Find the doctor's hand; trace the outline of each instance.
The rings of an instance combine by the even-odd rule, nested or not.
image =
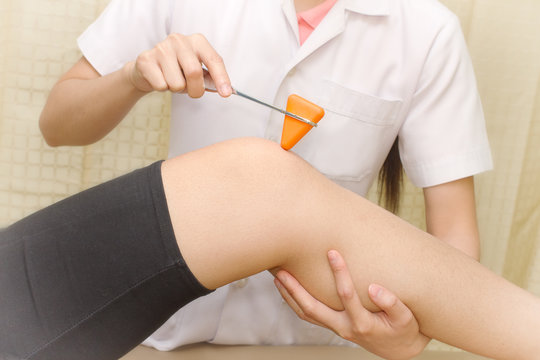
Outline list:
[[[421,353],[431,339],[419,332],[419,326],[413,314],[393,293],[379,285],[371,284],[368,291],[370,299],[380,308],[380,312],[373,313],[364,308],[356,291],[345,261],[337,251],[329,251],[330,264],[336,281],[336,288],[345,311],[335,311],[311,296],[292,275],[281,269],[276,275],[275,284],[284,299],[300,318],[311,323],[330,329],[338,335],[363,347],[370,352],[387,359],[409,359]]]
[[[218,93],[224,97],[230,96],[232,92],[231,84],[223,60],[203,35],[199,34],[188,35],[172,34],[152,49],[140,54],[135,61],[126,64],[124,71],[134,87],[143,92],[160,91],[169,91],[177,93],[186,92],[190,97],[197,98],[201,97],[205,91],[204,73],[201,64],[205,65],[214,83]]]

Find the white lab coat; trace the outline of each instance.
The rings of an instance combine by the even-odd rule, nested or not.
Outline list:
[[[319,124],[292,149],[335,182],[363,195],[373,182],[395,138],[399,134],[402,162],[409,178],[419,187],[431,186],[473,175],[491,168],[492,163],[482,110],[471,63],[457,18],[435,0],[339,0],[302,46],[299,45],[297,20],[292,0],[113,0],[101,16],[79,39],[79,47],[90,62],[102,75],[115,71],[173,33],[189,34],[202,33],[223,57],[234,87],[241,91],[281,107],[285,106],[289,94],[295,93],[325,108],[326,114]],[[222,344],[341,344],[348,343],[330,332],[297,319],[274,288],[271,275],[264,273],[225,287],[184,307],[145,343],[161,349],[169,349],[185,344],[206,341]],[[247,136],[263,137],[279,143],[284,115],[235,96],[224,99],[215,94],[206,94],[200,100],[173,94],[170,151],[171,157],[226,139]]]

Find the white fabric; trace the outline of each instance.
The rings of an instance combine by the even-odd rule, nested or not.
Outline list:
[[[473,175],[491,168],[491,157],[473,71],[457,18],[435,0],[339,0],[303,45],[299,47],[297,23],[292,0],[238,0],[233,2],[216,0],[113,0],[103,14],[79,39],[79,45],[85,56],[102,75],[113,72],[172,33],[203,33],[223,57],[234,86],[244,92],[284,108],[288,94],[295,93],[324,107],[327,112],[318,128],[311,131],[293,150],[337,183],[363,195],[374,180],[396,136],[400,136],[400,151],[407,175],[417,186],[426,187]],[[328,331],[298,320],[283,302],[273,287],[270,274],[260,274],[244,282],[233,284],[188,305],[171,319],[146,343],[161,349],[170,349],[180,345],[202,341],[226,344],[340,344],[345,342]],[[212,93],[200,99],[191,99],[184,95],[173,95],[170,156],[178,155],[226,139],[245,136],[263,137],[279,142],[284,116],[239,97],[223,99]]]

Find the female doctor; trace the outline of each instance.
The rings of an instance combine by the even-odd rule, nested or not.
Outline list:
[[[237,89],[283,108],[290,93],[296,93],[325,108],[326,115],[318,128],[310,132],[293,150],[333,181],[364,196],[383,166],[384,177],[396,180],[402,165],[414,184],[424,189],[427,226],[429,232],[478,260],[479,250],[472,175],[491,169],[491,157],[472,67],[457,18],[435,0],[239,0],[234,2],[169,0],[112,0],[108,7],[77,41],[84,56],[53,87],[39,123],[46,140],[51,146],[88,144],[98,141],[113,129],[140,98],[152,91],[169,91],[173,92],[169,156],[175,156],[227,139],[248,136],[263,137],[279,143],[284,116],[232,95],[231,80]],[[145,343],[163,350],[202,341],[224,344],[339,344],[346,343],[330,331],[299,320],[275,290],[272,277],[265,273],[232,284],[188,305],[168,321]],[[390,348],[401,357],[414,356],[418,350],[407,348],[405,338],[420,337],[412,314],[402,305],[393,310],[386,306],[391,332],[376,326],[351,340],[378,354]],[[318,311],[305,319],[340,332],[343,327],[356,328],[367,319],[357,306],[350,305],[344,313],[329,313],[330,309],[318,306]],[[316,301],[297,286],[282,294],[297,312]],[[207,66],[221,96],[205,93],[202,64]],[[396,187],[389,186],[390,198],[396,199]],[[387,291],[388,298],[402,304]]]

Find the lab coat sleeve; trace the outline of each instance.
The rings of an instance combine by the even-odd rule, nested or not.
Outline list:
[[[492,168],[491,154],[486,131],[484,116],[472,64],[458,19],[453,14],[440,29],[429,48],[424,65],[419,77],[409,112],[399,132],[401,158],[407,175],[417,187],[426,187],[436,185],[474,175]]]
[[[169,33],[172,10],[174,0],[112,0],[104,11],[99,17],[78,39],[78,44],[83,55],[102,76],[120,69],[128,62],[136,59],[141,52],[151,49],[158,43],[164,40]]]

